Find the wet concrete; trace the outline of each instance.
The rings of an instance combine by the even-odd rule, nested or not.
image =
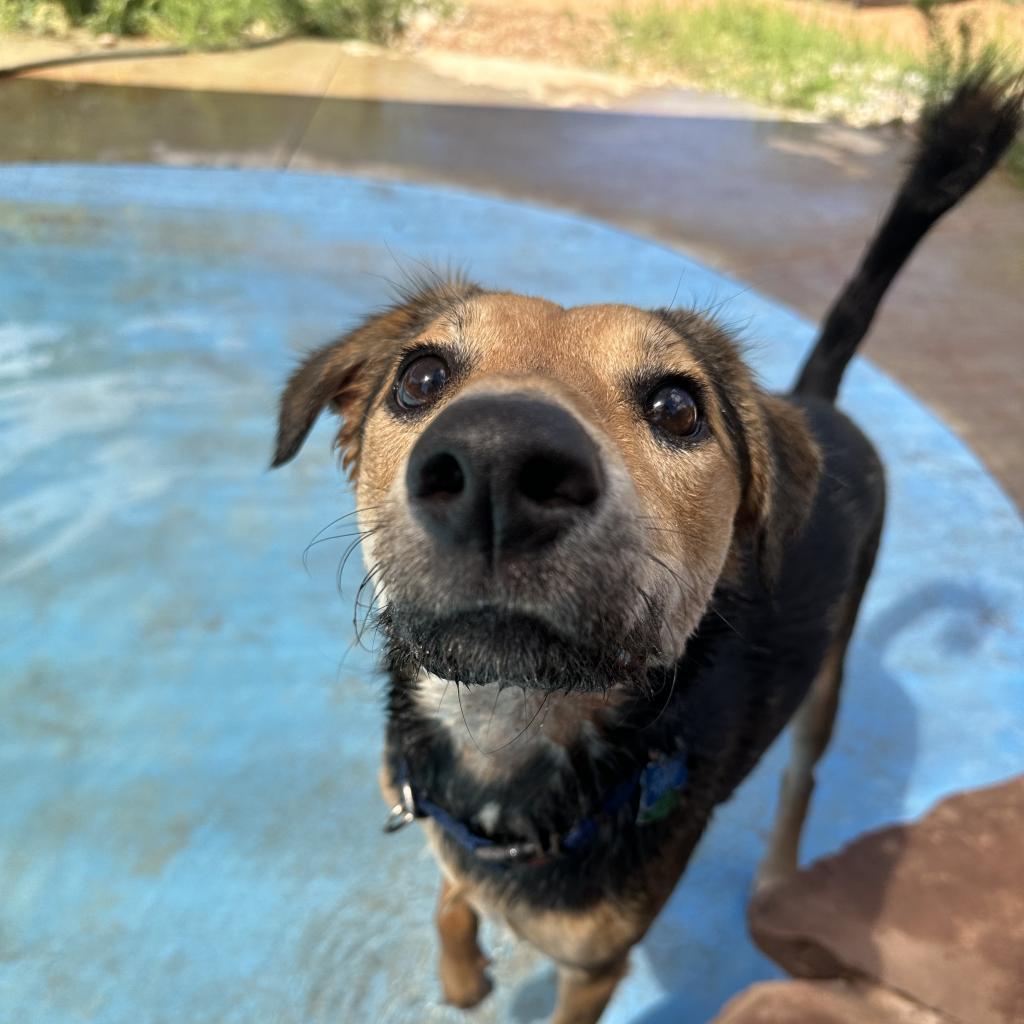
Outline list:
[[[0,1018],[42,1024],[249,1024],[461,1023],[464,1015],[439,1005],[431,915],[438,874],[415,830],[384,838],[376,776],[382,711],[372,656],[352,644],[351,612],[362,569],[350,559],[336,591],[335,570],[350,540],[343,530],[301,557],[310,538],[353,507],[330,456],[330,425],[320,424],[296,463],[267,474],[276,391],[295,357],[383,301],[400,264],[455,253],[482,279],[570,304],[607,299],[662,305],[675,290],[703,306],[719,301],[762,342],[750,356],[772,387],[789,381],[814,329],[779,305],[677,253],[590,221],[457,192],[299,174],[23,166],[0,169],[0,703]],[[851,367],[843,403],[877,443],[890,470],[891,503],[887,533],[851,651],[838,730],[821,769],[804,854],[817,857],[868,828],[918,815],[945,793],[1006,778],[1024,759],[1020,666],[1024,658],[1024,525],[1010,502],[958,438],[883,374],[861,360]],[[778,745],[716,819],[685,878],[641,949],[607,1016],[608,1024],[702,1024],[746,984],[777,974],[746,939],[745,898],[768,828],[784,750]],[[530,1024],[544,1019],[554,999],[550,969],[500,933],[488,928],[499,987],[473,1018],[481,1024]]]
[[[616,110],[594,111],[472,105],[452,86],[441,103],[424,102],[438,86],[422,78],[408,85],[404,102],[110,87],[21,80],[0,84],[0,160],[99,160],[303,169],[449,184],[575,210],[652,236],[693,254],[817,320],[849,271],[897,181],[907,142],[892,132],[861,133],[830,126],[782,123],[753,118],[744,106],[715,101],[711,115],[690,97],[667,94],[643,99],[653,114],[632,113],[636,98],[623,98]],[[922,398],[972,446],[1019,504],[1024,506],[1024,445],[1020,444],[1024,396],[1024,191],[997,175],[941,225],[914,259],[889,298],[865,352]],[[460,261],[459,252],[438,255]]]
[[[571,107],[585,109],[617,109],[688,116],[742,116],[752,119],[773,118],[773,112],[749,103],[685,89],[651,86],[628,75],[554,63],[549,60],[486,56],[476,53],[416,46],[405,51],[354,40],[293,39],[214,53],[158,53],[148,41],[145,60],[129,42],[98,50],[95,38],[83,33],[69,40],[43,39],[23,34],[0,38],[0,74],[45,58],[77,58],[22,72],[35,78],[74,83],[267,94],[493,107]]]

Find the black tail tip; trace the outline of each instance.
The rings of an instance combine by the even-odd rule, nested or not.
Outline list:
[[[871,325],[886,290],[927,231],[981,181],[1008,149],[1024,124],[1024,71],[1007,70],[1007,61],[991,48],[980,57],[963,56],[952,69],[948,68],[923,109],[918,128],[918,142],[910,167],[887,215],[870,244],[855,273],[831,307],[816,344],[803,367],[794,388],[795,392],[835,401],[844,370]]]
[[[923,109],[918,130],[918,144],[913,163],[912,175],[922,187],[917,194],[930,193],[938,209],[948,208],[974,187],[995,165],[1010,146],[1024,125],[1024,73],[1001,70],[996,58],[982,59],[960,72],[952,83],[927,102]]]

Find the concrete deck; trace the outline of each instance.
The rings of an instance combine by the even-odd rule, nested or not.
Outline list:
[[[321,424],[297,463],[267,475],[275,391],[295,356],[382,301],[399,263],[454,254],[484,282],[547,295],[568,304],[613,298],[650,306],[668,301],[719,302],[760,341],[752,356],[770,384],[785,385],[814,332],[809,324],[743,286],[669,250],[582,219],[452,192],[295,174],[20,166],[0,168],[0,684],[5,715],[0,720],[0,1006],[5,1019],[56,1024],[444,1022],[467,1019],[437,1003],[431,913],[437,873],[413,830],[385,838],[375,784],[381,717],[371,655],[351,647],[351,604],[361,571],[350,560],[338,601],[334,577],[347,537],[312,548],[309,576],[300,555],[316,531],[353,507],[329,459],[329,426]],[[950,430],[866,362],[852,367],[843,403],[876,440],[890,468],[892,499],[888,532],[852,651],[838,733],[823,765],[805,855],[827,852],[868,827],[920,814],[941,795],[1010,776],[1024,759],[1024,714],[1019,687],[1024,651],[1024,526],[1009,500]],[[641,950],[607,1017],[609,1024],[701,1024],[747,984],[776,974],[746,939],[746,893],[767,831],[783,750],[775,749],[715,822],[684,881]],[[492,931],[498,988],[473,1021],[520,1024],[542,1020],[552,1005],[552,977],[544,964]]]

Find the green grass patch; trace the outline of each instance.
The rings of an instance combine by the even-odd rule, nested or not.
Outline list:
[[[1007,170],[1015,179],[1019,185],[1024,186],[1024,142],[1017,140],[1010,148],[1005,159],[1005,165]]]
[[[890,119],[901,114],[901,96],[920,95],[925,84],[921,61],[879,42],[806,19],[783,7],[751,0],[710,0],[692,7],[670,8],[657,4],[643,10],[621,10],[613,14],[615,40],[611,57],[615,65],[628,68],[640,65],[674,71],[703,88],[746,98],[768,105],[858,121]]]
[[[770,0],[707,0],[682,7],[653,3],[645,9],[623,8],[612,15],[614,39],[609,56],[612,66],[627,71],[665,70],[699,88],[748,99],[767,105],[861,126],[890,122],[916,120],[923,107],[941,102],[960,82],[982,73],[1007,83],[1024,80],[1021,57],[996,39],[976,39],[970,19],[960,18],[951,25],[936,16],[944,0],[913,0],[925,22],[931,44],[922,56],[814,19]],[[1021,137],[1011,147],[1004,161],[1009,172],[1024,185],[1024,141]]]
[[[222,46],[283,34],[366,39],[383,43],[400,33],[412,15],[421,10],[439,10],[447,6],[446,0],[60,0],[0,0],[0,29],[18,29],[58,35],[74,27],[86,27],[98,33],[109,32],[119,36],[150,35],[197,47]]]

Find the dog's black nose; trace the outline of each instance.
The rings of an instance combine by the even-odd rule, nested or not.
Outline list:
[[[454,547],[473,547],[491,556],[536,549],[549,543],[594,511],[603,490],[603,476],[597,447],[571,413],[549,402],[521,395],[494,395],[463,398],[441,412],[416,443],[408,461],[406,481],[411,508],[422,524],[440,543]]]

